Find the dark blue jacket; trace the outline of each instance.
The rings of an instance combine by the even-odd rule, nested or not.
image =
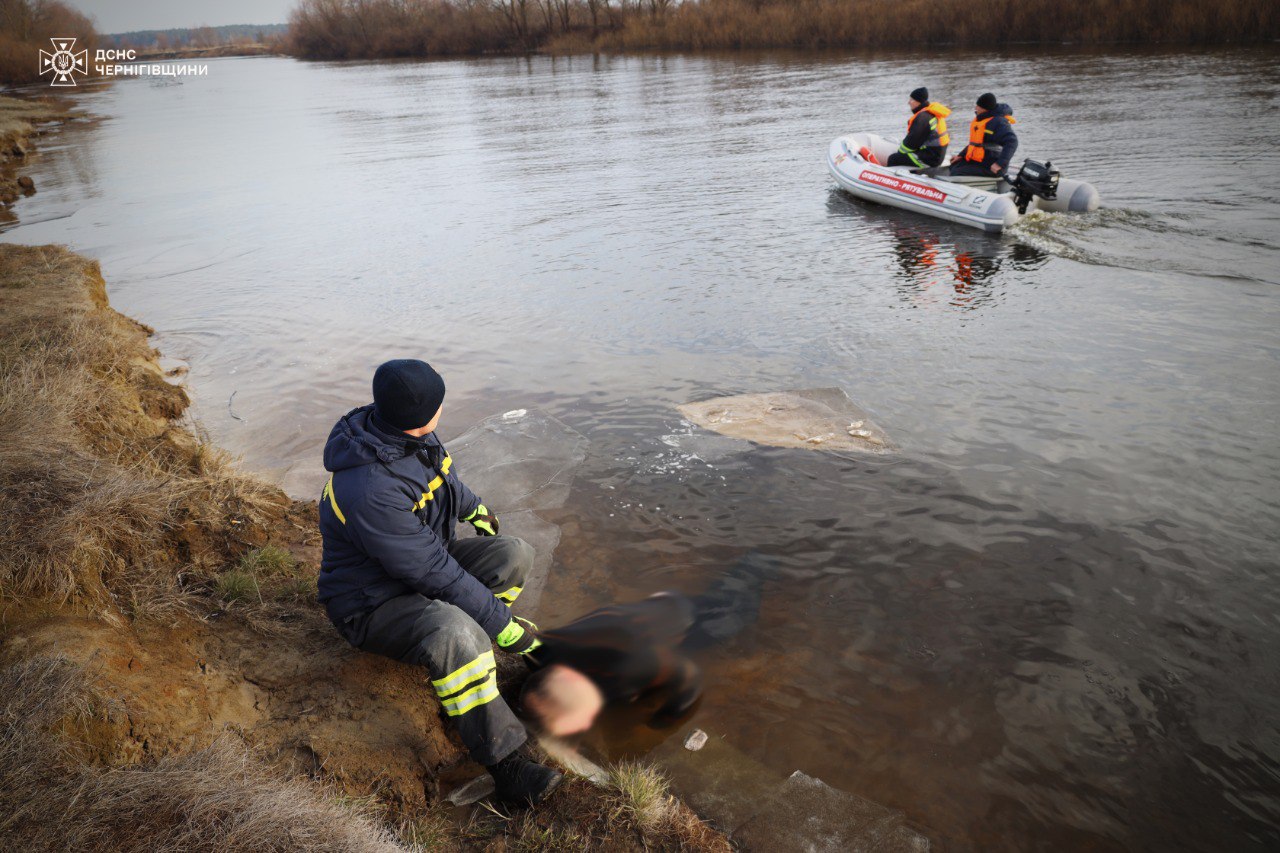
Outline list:
[[[993,153],[1002,172],[1007,172],[1010,163],[1019,145],[1018,138],[1006,116],[1012,116],[1012,108],[1007,104],[999,103],[994,111],[985,111],[975,116],[978,121],[990,116],[991,119],[986,126],[986,145],[1000,147],[997,154],[994,149],[988,150],[982,161],[984,165],[990,164]]]
[[[417,440],[377,420],[371,405],[353,410],[335,424],[324,448],[324,467],[332,473],[320,499],[320,527],[324,543],[318,596],[335,624],[353,614],[370,611],[393,597],[413,592],[459,606],[493,638],[510,622],[509,610],[490,590],[458,564],[447,550],[458,518],[470,515],[481,502],[458,478],[451,459],[434,433]]]

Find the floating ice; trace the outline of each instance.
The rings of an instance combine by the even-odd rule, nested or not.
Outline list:
[[[502,534],[516,536],[528,542],[535,550],[535,561],[514,609],[521,614],[535,614],[548,578],[554,551],[560,541],[560,528],[537,515],[535,511],[560,508],[568,496],[575,470],[586,457],[587,440],[579,433],[541,410],[518,409],[486,419],[447,444],[450,454],[457,459],[459,477],[500,517]]]
[[[496,512],[559,508],[567,498],[574,470],[586,457],[587,439],[555,418],[537,409],[520,409],[485,419],[462,435],[447,443],[450,454],[456,458],[462,480]]]
[[[839,387],[793,391],[737,395],[682,405],[677,408],[688,419],[699,426],[726,436],[774,446],[842,451],[881,453],[897,449],[886,435]]]

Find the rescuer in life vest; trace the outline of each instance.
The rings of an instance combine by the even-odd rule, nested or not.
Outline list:
[[[975,119],[971,122],[969,142],[966,148],[951,159],[950,176],[997,176],[1005,174],[1019,144],[1017,136],[1011,126],[1017,121],[1013,118],[1011,108],[1006,104],[998,103],[995,94],[987,92],[978,98],[975,107]]]
[[[907,133],[895,153],[888,158],[886,166],[911,166],[923,168],[940,166],[943,162],[950,139],[945,120],[951,113],[950,109],[939,103],[930,102],[927,88],[919,87],[910,93],[908,104],[913,116],[909,119]]]

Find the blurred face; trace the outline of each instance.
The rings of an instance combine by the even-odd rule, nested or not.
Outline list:
[[[548,669],[541,689],[524,697],[524,709],[536,719],[545,732],[556,737],[563,737],[587,731],[604,706],[604,699],[598,687],[588,678],[578,671],[562,665],[555,665]]]
[[[908,102],[909,107],[912,112],[918,111],[921,108],[922,104],[914,99],[909,97]]]

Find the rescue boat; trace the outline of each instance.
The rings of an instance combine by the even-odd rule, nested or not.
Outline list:
[[[1062,177],[1049,164],[1027,159],[1013,178],[949,177],[945,168],[921,170],[906,166],[891,167],[883,165],[898,148],[895,144],[875,134],[855,133],[834,139],[829,147],[828,163],[831,174],[842,189],[859,198],[925,214],[992,233],[999,233],[1031,211],[1068,212],[1087,212],[1099,207],[1099,194],[1093,186],[1082,181]],[[875,162],[868,158],[863,152],[871,154]]]

